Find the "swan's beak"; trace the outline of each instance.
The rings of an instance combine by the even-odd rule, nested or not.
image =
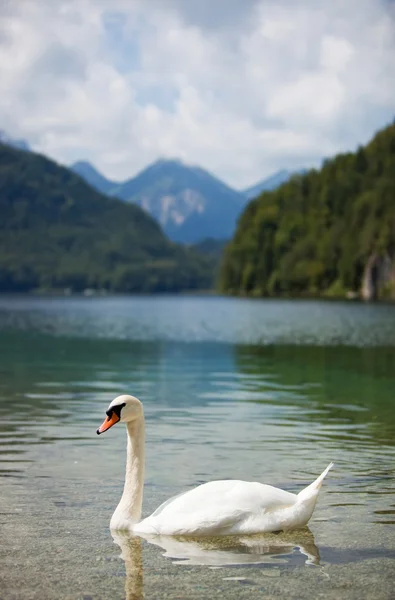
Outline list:
[[[114,412],[113,411],[111,417],[107,417],[101,426],[97,429],[97,433],[98,435],[106,431],[114,425],[119,421],[120,421],[120,417]]]

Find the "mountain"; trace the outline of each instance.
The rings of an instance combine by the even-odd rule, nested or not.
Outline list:
[[[234,190],[208,172],[198,167],[187,165],[178,160],[167,160],[161,159],[149,166],[133,178],[118,184],[107,179],[88,162],[80,161],[70,167],[100,192],[137,204],[158,221],[169,238],[175,241],[187,244],[193,244],[208,238],[216,240],[228,239],[233,235],[238,217],[245,205],[247,200],[255,197],[265,190],[273,190],[299,172],[280,170],[268,178],[242,192]]]
[[[229,238],[233,233],[237,219],[246,201],[244,195],[232,189],[203,169],[186,165],[177,160],[159,160],[146,168],[135,177],[118,184],[109,181],[88,163],[83,161],[74,164],[71,168],[99,191],[139,206],[158,221],[169,238],[175,241],[190,244],[208,237],[218,239]]]
[[[104,288],[111,291],[142,292],[176,291],[190,289],[207,289],[212,284],[213,264],[209,258],[201,256],[191,249],[178,246],[167,239],[156,222],[137,206],[100,194],[75,173],[38,154],[25,152],[4,144],[0,144],[0,267],[0,290],[5,291],[29,291],[37,288],[44,289],[70,288],[79,291],[89,288]]]
[[[105,177],[92,165],[87,161],[78,161],[71,165],[70,169],[80,176],[88,183],[97,190],[102,193],[111,195],[111,191],[119,185],[118,183],[110,180]]]
[[[0,143],[8,145],[14,148],[16,148],[25,151],[30,151],[30,147],[26,141],[22,139],[15,139],[9,136],[4,130],[0,130]]]
[[[395,298],[395,122],[376,134],[370,143],[353,153],[342,154],[324,162],[320,170],[312,170],[305,174],[293,177],[276,190],[264,192],[247,206],[239,220],[235,235],[225,249],[220,278],[221,290],[228,293],[259,296],[275,296],[319,295],[370,299],[375,298]]]
[[[307,172],[306,170],[302,170],[294,172],[287,170],[283,169],[278,171],[272,175],[258,183],[246,189],[242,192],[249,200],[259,196],[262,192],[267,191],[275,190],[290,179],[293,175],[298,174],[303,174]]]
[[[113,189],[112,194],[126,201],[135,203],[153,216],[161,225],[168,236],[173,240],[189,244],[208,237],[219,239],[230,237],[234,230],[237,218],[245,202],[244,196],[230,188],[221,181],[203,169],[186,165],[177,160],[159,160],[141,172],[134,178]]]

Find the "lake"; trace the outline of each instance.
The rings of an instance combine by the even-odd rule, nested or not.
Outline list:
[[[395,569],[395,306],[346,302],[254,300],[213,297],[131,297],[57,298],[4,296],[0,298],[0,447],[1,599],[110,599],[321,598],[393,598]],[[146,481],[143,512],[145,516],[171,495],[211,479],[231,478],[262,481],[296,492],[315,479],[332,460],[336,465],[326,478],[309,529],[244,539],[164,540],[156,544],[137,538],[112,538],[108,526],[123,489],[126,437],[123,425],[115,427],[101,437],[95,435],[111,399],[122,393],[134,394],[143,401],[146,415]]]

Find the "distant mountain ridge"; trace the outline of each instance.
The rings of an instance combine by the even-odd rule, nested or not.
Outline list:
[[[154,217],[171,240],[187,244],[194,244],[208,238],[216,240],[230,239],[234,232],[237,220],[249,200],[258,196],[262,191],[273,190],[289,180],[295,173],[284,169],[243,191],[233,189],[207,171],[199,167],[188,165],[177,159],[160,159],[147,167],[135,176],[123,182],[114,181],[106,177],[87,160],[78,161],[68,167],[99,192],[135,204]],[[24,139],[15,139],[8,135],[4,130],[0,130],[0,142],[17,149],[32,151],[29,145]]]
[[[77,161],[69,168],[73,171],[80,176],[89,184],[100,192],[105,194],[112,195],[111,191],[119,185],[117,182],[109,180],[104,176],[92,165],[87,161]]]
[[[267,191],[272,191],[276,189],[286,182],[294,175],[298,174],[300,175],[305,173],[308,171],[306,169],[302,169],[297,171],[290,171],[283,168],[267,178],[248,188],[243,191],[243,194],[250,200],[259,196],[262,192]]]
[[[244,207],[246,199],[243,194],[234,190],[202,168],[187,165],[179,160],[160,159],[143,170],[137,176],[111,187],[111,182],[105,178],[93,167],[84,161],[72,165],[71,169],[78,173],[95,188],[107,194],[138,205],[155,218],[161,225],[166,234],[174,241],[191,244],[209,237],[216,239],[227,239],[232,235],[238,217]]]
[[[75,162],[70,168],[81,176],[91,185],[101,192],[138,205],[158,221],[167,235],[174,241],[189,244],[193,244],[208,238],[216,240],[228,239],[233,235],[237,220],[249,199],[256,197],[263,191],[276,189],[291,178],[295,173],[284,169],[243,191],[236,191],[207,171],[199,167],[188,165],[177,159],[159,159],[144,169],[134,177],[121,183],[117,183],[106,178],[92,165],[86,161]]]

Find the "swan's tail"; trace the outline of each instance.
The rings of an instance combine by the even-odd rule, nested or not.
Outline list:
[[[303,502],[309,498],[317,495],[322,485],[323,481],[330,469],[335,465],[332,461],[318,478],[311,484],[302,490],[298,495],[298,500]]]

